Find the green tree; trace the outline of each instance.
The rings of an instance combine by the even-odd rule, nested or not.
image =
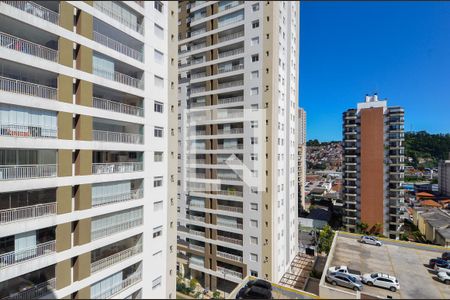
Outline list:
[[[189,283],[189,288],[190,286],[191,291],[194,291],[197,286],[198,282],[198,280],[194,278],[192,278]]]
[[[324,252],[328,254],[331,248],[334,236],[334,233],[329,225],[325,225],[323,229],[320,231],[318,245],[318,252]]]
[[[212,295],[213,299],[221,299],[220,295],[221,295],[219,291],[215,291],[214,293],[213,291],[213,297]]]

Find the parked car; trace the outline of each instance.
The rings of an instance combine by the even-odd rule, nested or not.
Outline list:
[[[434,271],[435,269],[438,273],[441,272],[450,272],[450,262],[445,261],[447,262],[446,263],[440,264],[436,263],[434,267]]]
[[[362,282],[370,286],[376,286],[386,288],[394,292],[400,289],[400,285],[398,281],[395,277],[386,274],[378,273],[374,273],[370,274],[364,274],[362,277]]]
[[[352,289],[356,291],[361,291],[363,287],[363,286],[360,280],[350,275],[341,273],[334,272],[332,273],[328,273],[326,276],[326,280],[335,286],[337,285],[346,287]]]
[[[446,261],[450,260],[450,252],[444,252],[441,257],[443,258],[441,259],[448,260]]]
[[[446,284],[450,284],[450,272],[439,272],[437,275],[438,279]]]
[[[273,299],[271,291],[257,286],[248,287],[246,286],[239,291],[236,297],[236,299]]]
[[[371,236],[361,236],[360,240],[358,241],[365,244],[369,244],[379,246],[383,245],[381,244],[383,243],[376,238]]]
[[[437,264],[438,267],[442,267],[446,265],[447,263],[447,261],[443,259],[439,258],[433,258],[435,259],[430,259],[429,262],[429,266],[434,269]]]
[[[255,279],[257,280],[252,280],[248,281],[246,286],[249,287],[255,286],[269,290],[272,290],[272,286],[270,282],[260,279]]]
[[[328,270],[329,273],[340,273],[349,275],[354,277],[359,280],[361,280],[361,273],[358,271],[350,269],[346,266],[333,266],[335,267],[330,267]]]

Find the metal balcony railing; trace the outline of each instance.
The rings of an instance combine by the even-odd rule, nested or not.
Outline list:
[[[220,89],[232,87],[238,86],[242,86],[244,84],[243,81],[244,80],[239,80],[235,81],[223,83],[218,84],[218,88]]]
[[[219,54],[219,58],[227,57],[229,56],[236,55],[244,53],[244,48],[240,48],[232,50],[231,50],[220,53]]]
[[[8,34],[0,31],[0,46],[21,52],[27,54],[38,57],[48,60],[52,61],[57,62],[58,58],[58,51],[17,37]]]
[[[25,249],[23,249],[6,253],[0,255],[0,269],[1,269],[27,261],[37,258],[41,256],[47,255],[55,252],[55,247],[56,241],[50,241],[45,243],[44,243]]]
[[[119,102],[113,101],[107,99],[95,97],[93,97],[93,107],[98,108],[104,110],[112,111],[116,112],[121,113],[143,117],[144,115],[144,109],[139,107],[125,104]]]
[[[221,37],[220,36],[218,40],[219,44],[220,42],[224,42],[229,40],[238,38],[244,36],[244,32],[242,31],[238,32],[237,32]]]
[[[56,285],[56,278],[53,278],[49,280],[35,285],[29,288],[19,292],[10,295],[6,297],[2,298],[2,300],[6,300],[6,299],[10,300],[23,299],[38,299],[48,294],[53,290],[55,289]]]
[[[23,81],[17,80],[10,78],[0,76],[0,90],[4,91],[32,96],[49,99],[56,100],[57,98],[57,89],[55,88]]]
[[[205,217],[198,216],[186,215],[186,219],[191,220],[203,222],[205,222]]]
[[[204,87],[199,87],[197,88],[191,88],[190,92],[192,93],[190,94],[205,92],[206,90],[206,88]]]
[[[93,130],[93,140],[96,141],[112,142],[117,143],[141,144],[143,144],[144,137],[142,134],[138,134],[126,133],[109,131]]]
[[[239,207],[228,206],[222,205],[217,205],[217,209],[220,210],[226,211],[237,212],[241,213],[243,212],[243,208]]]
[[[190,61],[190,65],[192,65],[199,64],[205,62],[205,57],[202,57],[197,59],[193,59]]]
[[[193,37],[197,35],[199,35],[206,32],[206,28],[201,28],[203,29],[196,30],[191,32],[191,37]]]
[[[144,30],[144,25],[136,22],[130,22],[130,19],[126,18],[125,18],[120,15],[115,11],[110,9],[110,7],[106,6],[105,5],[104,1],[94,1],[94,7],[115,20],[129,28],[141,34],[143,34]]]
[[[238,5],[242,4],[245,1],[231,1],[229,2],[224,5],[219,5],[218,11],[221,12],[232,8],[237,6]]]
[[[242,256],[234,255],[229,253],[218,251],[216,251],[216,254],[217,256],[232,260],[240,262],[243,262],[243,260]]]
[[[203,232],[190,229],[189,230],[188,232],[191,234],[204,237],[205,235],[205,233]]]
[[[225,227],[241,229],[243,228],[243,225],[238,223],[230,223],[218,220],[217,223],[217,225],[221,226],[225,226]]]
[[[232,145],[218,144],[217,147],[217,149],[221,150],[223,149],[227,150],[225,149],[243,149],[243,144]]]
[[[94,31],[93,33],[94,41],[95,41],[107,47],[125,55],[141,62],[143,62],[143,53],[140,51],[136,50],[121,43],[102,34],[98,32]]]
[[[44,128],[35,126],[31,126],[11,124],[0,124],[0,136],[24,137],[43,138],[57,138],[57,129]]]
[[[226,242],[235,244],[239,245],[243,245],[243,241],[238,239],[228,237],[217,235],[217,240],[218,240]]]
[[[141,281],[142,279],[142,272],[140,271],[136,271],[136,272],[125,279],[121,282],[115,285],[111,286],[111,288],[105,291],[100,292],[102,293],[92,295],[92,299],[106,299],[111,298],[118,293],[136,283]]]
[[[57,211],[57,207],[56,202],[51,202],[53,203],[48,203],[29,206],[0,210],[0,224],[4,224],[18,221],[26,219],[30,219],[42,217],[51,215],[55,215]]]
[[[218,99],[218,104],[225,104],[238,102],[242,102],[243,100],[243,96],[237,96],[235,97],[234,97]]]
[[[3,2],[14,7],[18,9],[26,12],[40,18],[55,24],[59,24],[59,14],[40,5],[34,2],[30,1],[1,1]]]
[[[238,278],[242,279],[242,273],[232,270],[228,269],[223,267],[217,266],[217,271],[225,274],[228,275]]]
[[[206,76],[206,72],[202,72],[198,73],[195,73],[191,74],[191,79],[196,79],[201,78]]]
[[[217,179],[225,180],[229,180],[240,181],[243,179],[241,179],[235,174],[222,174],[218,173],[217,175]]]
[[[94,65],[93,70],[94,74],[104,78],[107,79],[121,83],[129,86],[141,89],[143,89],[143,81],[139,79],[130,76],[116,71],[112,72],[104,70],[99,69],[98,67]]]
[[[193,250],[198,250],[196,251],[204,252],[205,247],[197,245],[189,244],[189,248]]]
[[[225,195],[238,196],[242,197],[243,195],[244,194],[240,191],[234,191],[220,190],[215,192],[216,194]]]
[[[243,133],[243,128],[233,128],[228,130],[224,130],[222,129],[217,131],[217,134],[239,134]],[[242,114],[240,113],[237,115],[242,116]]]
[[[46,164],[44,165],[0,165],[0,180],[10,180],[29,179],[36,178],[57,177],[57,164]]]
[[[218,74],[229,72],[240,70],[244,69],[244,65],[242,64],[238,65],[230,65],[222,67],[218,69]]]
[[[206,47],[206,43],[199,43],[201,44],[197,44],[190,46],[190,50],[192,51],[200,49]]]
[[[93,229],[91,233],[91,238],[92,240],[96,240],[105,237],[115,234],[119,232],[125,231],[143,224],[143,219],[142,217],[137,219],[117,224],[111,224],[108,228]]]
[[[143,189],[134,189],[136,190],[131,190],[130,192],[114,195],[103,196],[93,197],[92,200],[92,207],[96,207],[105,205],[133,200],[142,199],[143,197]]]
[[[143,171],[143,163],[141,162],[121,162],[117,163],[93,163],[92,165],[93,171],[92,169],[93,174],[104,174],[119,173],[136,172]]]
[[[128,258],[136,255],[137,254],[142,253],[142,243],[137,245],[119,252],[104,258],[91,263],[91,273],[94,273],[98,271],[102,270],[118,263]]]
[[[219,28],[225,26],[242,21],[244,20],[244,16],[242,15],[237,15],[237,16],[230,18],[226,19],[222,21],[219,20],[218,25]]]

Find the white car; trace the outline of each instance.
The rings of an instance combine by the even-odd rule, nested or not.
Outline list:
[[[445,283],[446,284],[450,284],[450,272],[439,272],[437,276],[439,280]]]
[[[378,273],[373,273],[371,274],[364,274],[362,277],[362,282],[370,286],[376,286],[385,288],[390,290],[394,292],[400,289],[400,285],[398,281],[395,277],[386,274]]]
[[[349,275],[359,280],[361,280],[361,276],[359,272],[354,270],[349,269],[347,266],[333,266],[335,267],[330,267],[328,270],[329,273],[341,273]]]
[[[360,240],[359,240],[361,243],[374,245],[379,246],[383,245],[381,244],[383,243],[376,238],[371,236],[361,236]]]
[[[450,272],[450,264],[447,264],[446,267],[438,267],[438,265],[436,265],[434,266],[434,270],[438,272],[438,273],[443,272]]]

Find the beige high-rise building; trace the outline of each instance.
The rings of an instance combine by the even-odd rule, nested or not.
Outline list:
[[[298,202],[297,189],[297,142],[299,11],[299,2],[286,1],[180,1],[179,6],[179,69],[180,145],[179,228],[178,232],[179,270],[185,277],[198,279],[203,286],[212,290],[229,290],[246,276],[251,275],[278,282],[298,252],[297,241],[298,228],[297,221]]]
[[[440,162],[439,164],[438,173],[438,180],[439,192],[443,195],[445,195],[450,196],[450,152],[449,154],[449,160],[445,160]]]
[[[156,1],[0,1],[0,299],[63,298],[67,299],[144,298],[175,298],[176,267],[177,87],[177,3]]]
[[[304,210],[306,205],[305,198],[305,186],[307,166],[306,165],[306,113],[303,108],[299,108],[298,111],[298,188],[299,208]]]

